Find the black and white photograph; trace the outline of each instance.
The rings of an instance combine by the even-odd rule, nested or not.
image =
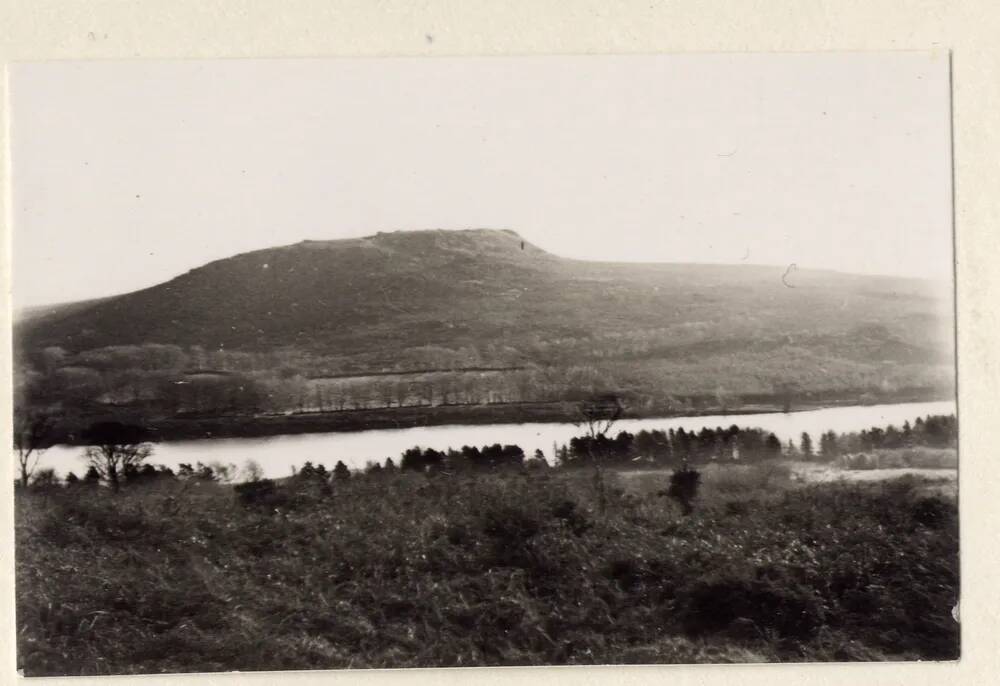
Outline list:
[[[961,657],[951,60],[941,52],[716,53],[609,56],[27,61],[8,66],[10,175],[16,668],[26,677],[451,667],[954,661]]]

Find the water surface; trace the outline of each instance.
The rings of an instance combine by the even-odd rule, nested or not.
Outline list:
[[[555,443],[561,445],[583,433],[583,429],[570,423],[527,423],[517,424],[457,425],[289,435],[255,438],[209,439],[157,443],[148,462],[176,468],[181,463],[218,463],[242,466],[249,460],[256,461],[267,477],[284,477],[307,461],[331,468],[340,460],[353,469],[363,468],[368,461],[382,461],[391,456],[398,464],[400,453],[413,446],[443,450],[467,445],[480,447],[495,443],[520,445],[529,457],[538,448],[551,462]],[[955,414],[955,401],[931,402],[839,407],[788,413],[730,414],[709,416],[633,419],[618,421],[610,432],[679,428],[694,432],[706,427],[758,427],[773,433],[784,443],[791,439],[798,443],[802,432],[808,432],[817,446],[820,434],[830,430],[842,433],[892,424],[899,427],[906,421],[913,423],[917,418],[932,414]],[[86,469],[82,446],[56,446],[43,453],[39,466],[54,468],[59,475],[72,471],[81,476]]]

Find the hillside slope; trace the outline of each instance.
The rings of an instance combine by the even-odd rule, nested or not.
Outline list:
[[[570,260],[547,253],[507,230],[389,232],[358,239],[307,242],[247,253],[211,263],[155,287],[115,297],[51,308],[19,323],[15,332],[23,367],[46,374],[57,389],[95,387],[78,394],[100,404],[121,406],[161,399],[181,375],[187,385],[221,388],[227,374],[255,384],[254,400],[224,401],[256,410],[321,410],[402,406],[563,400],[574,393],[608,390],[637,393],[647,405],[662,405],[685,396],[713,396],[721,406],[738,406],[740,397],[774,394],[779,387],[794,387],[798,393],[883,393],[905,388],[949,389],[952,381],[948,302],[926,281],[766,266],[605,263]],[[211,412],[222,400],[171,400],[172,411]],[[124,389],[111,377],[132,370]]]
[[[405,335],[406,346],[461,342],[480,343],[489,338],[584,336],[674,327],[684,340],[683,330],[708,329],[727,338],[749,335],[839,332],[858,327],[887,326],[899,336],[923,339],[940,324],[941,304],[933,301],[931,289],[920,281],[792,269],[788,276],[778,267],[653,264],[592,263],[557,258],[525,242],[513,232],[482,230],[392,233],[357,239],[309,242],[243,254],[203,266],[160,286],[87,304],[63,306],[26,324],[22,339],[30,347],[60,346],[73,351],[112,345],[159,343],[260,350],[287,345],[302,345],[318,351],[344,353],[368,349],[388,336]]]

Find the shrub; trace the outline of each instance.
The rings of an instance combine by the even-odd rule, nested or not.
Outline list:
[[[91,464],[85,474],[83,481],[84,484],[90,486],[95,486],[99,484],[101,479],[99,471]]]
[[[881,468],[898,468],[945,469],[957,467],[957,451],[953,448],[938,448],[917,446],[891,450],[878,450],[874,452]]]
[[[867,470],[876,468],[876,461],[873,456],[863,453],[852,454],[844,455],[838,458],[838,466],[844,469],[851,470]]]
[[[195,479],[200,481],[211,482],[217,480],[217,475],[214,470],[213,466],[204,464],[200,462],[198,462],[191,476]]]
[[[342,481],[351,478],[351,473],[348,467],[342,461],[338,461],[335,466],[333,473],[334,479]]]
[[[581,511],[576,502],[569,500],[563,500],[556,503],[550,510],[553,517],[562,522],[575,536],[580,536],[592,527],[586,513]]]
[[[870,453],[860,453],[843,455],[838,458],[837,463],[841,468],[853,470],[913,468],[930,469],[947,469],[957,467],[957,451],[953,448],[943,448],[923,447],[919,446],[895,449],[883,449],[875,450]]]
[[[876,484],[847,482],[753,492],[712,501],[714,467],[703,470],[701,513],[687,518],[651,499],[647,476],[609,472],[608,507],[599,518],[588,471],[552,470],[529,475],[504,470],[436,476],[415,472],[336,483],[336,497],[321,497],[313,479],[261,480],[232,487],[177,484],[168,498],[161,489],[125,488],[116,498],[81,487],[44,493],[23,489],[16,494],[18,662],[28,675],[244,670],[742,660],[937,659],[957,656],[959,627],[950,614],[958,598],[957,513],[951,496],[930,496],[923,479],[907,478]]]
[[[316,466],[310,461],[306,461],[296,475],[300,479],[309,480],[307,479],[326,480],[329,476],[324,465],[321,464]]]
[[[152,483],[159,480],[171,480],[175,478],[174,472],[169,468],[161,465],[155,466],[148,464],[144,464],[138,467],[130,466],[125,469],[124,474],[126,482],[131,485]]]
[[[874,463],[878,469],[900,469],[909,466],[903,455],[898,451],[877,451],[874,455]]]
[[[670,478],[670,485],[665,494],[679,503],[684,514],[689,516],[693,511],[693,504],[698,494],[701,476],[699,471],[685,467],[679,470],[674,471]]]
[[[536,455],[533,457],[524,461],[524,467],[529,470],[535,471],[548,469],[549,465],[540,451],[536,451]]]
[[[701,484],[715,492],[735,494],[740,494],[755,490],[773,490],[787,486],[792,481],[791,470],[789,466],[776,461],[768,461],[761,463],[746,465],[709,466],[702,471]]]
[[[37,469],[31,479],[31,488],[35,490],[44,491],[55,489],[59,487],[59,479],[54,470],[50,468],[44,468],[42,469]]]
[[[621,557],[612,559],[605,569],[605,575],[616,582],[623,590],[628,591],[634,590],[644,576],[644,571],[640,562],[634,558],[628,557]]]
[[[954,511],[954,506],[939,496],[928,496],[917,499],[910,507],[911,516],[916,523],[928,528],[940,528],[953,519]]]
[[[906,448],[902,451],[909,467],[930,469],[939,468],[956,468],[958,464],[958,454],[956,449],[950,448],[937,449],[926,447]]]
[[[678,616],[686,632],[692,636],[700,636],[727,630],[737,619],[751,620],[759,628],[772,630],[782,637],[806,640],[814,636],[824,620],[822,605],[809,588],[797,584],[786,577],[773,581],[761,573],[760,578],[746,578],[725,576],[696,581],[679,593]]]
[[[249,458],[244,464],[241,474],[242,480],[249,482],[258,481],[263,478],[263,470],[259,463]]]
[[[480,514],[481,528],[484,533],[504,543],[520,544],[537,534],[541,528],[539,520],[530,513],[523,509],[508,505],[488,507]]]
[[[257,481],[246,482],[235,485],[234,489],[241,503],[246,506],[272,507],[281,507],[288,503],[287,495],[270,479],[262,479]]]
[[[478,515],[479,529],[492,540],[492,563],[501,566],[529,567],[532,563],[533,555],[528,544],[542,529],[542,523],[536,515],[524,507],[501,503],[486,505]]]
[[[236,464],[216,462],[210,462],[208,466],[214,474],[214,480],[223,483],[231,483],[237,476],[238,472]]]
[[[146,515],[142,507],[130,502],[124,504],[110,498],[90,498],[87,494],[62,491],[61,496],[45,514],[40,529],[43,539],[54,545],[63,546],[80,539],[98,539],[114,547],[124,543],[131,545],[156,545],[159,541],[158,528]]]
[[[737,500],[735,501],[728,501],[725,503],[724,510],[728,516],[744,516],[750,513],[752,508],[758,504],[756,501],[750,500]]]

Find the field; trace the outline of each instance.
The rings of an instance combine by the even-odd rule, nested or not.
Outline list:
[[[938,482],[912,476],[877,482],[809,483],[782,463],[704,468],[693,512],[686,516],[666,492],[671,471],[634,473],[605,470],[599,479],[590,468],[527,468],[479,474],[380,473],[328,479],[302,474],[272,487],[235,488],[215,481],[164,479],[125,485],[119,493],[87,484],[19,489],[16,497],[18,665],[28,676],[192,671],[559,664],[957,659],[960,628],[952,615],[959,593],[957,510],[953,495]]]

